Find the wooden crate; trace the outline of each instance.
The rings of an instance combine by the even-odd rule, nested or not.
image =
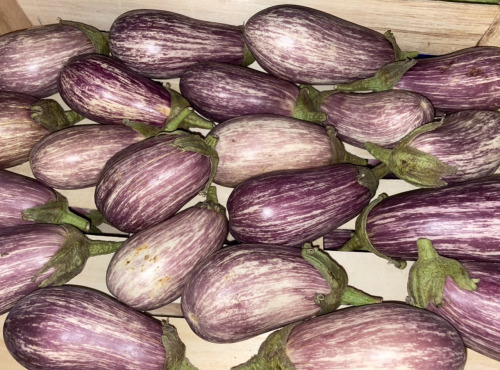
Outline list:
[[[500,6],[494,5],[474,4],[425,0],[316,0],[312,1],[287,1],[287,3],[305,5],[322,10],[381,32],[391,29],[403,50],[418,50],[425,54],[442,54],[474,45],[485,45],[500,46]],[[163,9],[181,13],[195,18],[233,24],[243,24],[251,15],[260,10],[284,2],[271,0],[262,1],[252,0],[245,1],[217,0],[208,1],[132,0],[0,0],[0,34],[36,25],[56,23],[59,18],[84,22],[107,31],[114,19],[123,12],[137,8]],[[182,319],[178,301],[165,307],[154,311],[158,318],[168,314],[187,347],[187,356],[196,367],[211,370],[227,369],[245,361],[253,355],[267,334],[234,344],[219,344],[209,343],[197,337]],[[404,301],[406,294],[406,284],[409,265],[403,272],[371,254],[339,252],[329,252],[347,270],[350,284],[373,294],[380,295],[386,299]],[[105,271],[111,256],[101,256],[90,259],[83,272],[70,283],[85,285],[107,292],[105,284]],[[74,191],[60,191],[68,198],[71,206],[94,207],[93,188]],[[469,350],[466,370],[500,369],[500,363]],[[399,180],[382,180],[377,195],[383,192],[390,194],[412,189],[411,185]],[[4,370],[22,369],[7,352],[3,339],[0,345],[0,368]],[[32,176],[29,165],[24,164],[11,169],[16,172]],[[219,187],[219,199],[224,203],[229,195],[231,189]],[[366,152],[347,146],[350,151],[369,157]],[[178,90],[178,80],[169,80],[173,88]],[[64,105],[59,95],[52,96]],[[353,220],[343,227],[353,227]],[[2,325],[6,315],[2,315],[0,321]],[[196,198],[188,206],[200,200]],[[85,119],[82,124],[91,122]]]

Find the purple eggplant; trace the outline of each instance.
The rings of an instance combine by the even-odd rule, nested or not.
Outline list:
[[[23,93],[40,98],[47,97],[58,92],[57,82],[59,73],[66,61],[75,56],[94,52],[105,54],[109,53],[107,37],[92,26],[77,22],[63,21],[57,24],[38,26],[11,32],[0,36],[0,90],[5,90]]]
[[[348,164],[333,165],[307,169],[276,171],[253,177],[243,182],[232,191],[227,202],[229,218],[230,233],[237,240],[244,243],[278,244],[289,246],[299,246],[305,242],[311,242],[355,217],[366,207],[377,189],[380,176],[377,172],[365,167]]]
[[[371,296],[347,285],[347,275],[344,269],[325,252],[318,248],[306,244],[300,249],[274,245],[241,244],[224,248],[212,254],[193,271],[182,293],[181,304],[183,315],[193,331],[199,336],[207,341],[219,343],[240,341],[283,326],[289,323],[334,311],[342,304],[355,305],[378,303],[382,298]]]
[[[375,305],[369,305],[358,307],[348,307],[326,315],[301,322],[291,324],[269,335],[259,349],[258,353],[247,362],[231,369],[242,370],[266,368],[266,364],[273,363],[275,368],[304,370],[327,369],[331,370],[362,369],[393,369],[397,368],[420,369],[461,370],[466,366],[466,350],[456,329],[444,319],[431,312],[398,302],[385,302]]]
[[[394,175],[414,185],[422,187],[437,187],[492,175],[500,167],[500,113],[493,111],[468,110],[449,114],[440,120],[429,123],[416,129],[400,140],[398,144],[392,149],[384,148],[372,142],[368,142],[364,145],[372,155],[386,164]]]
[[[434,248],[431,239],[417,239],[418,259],[410,268],[408,283],[409,301],[416,306],[426,308],[448,320],[459,332],[466,347],[491,358],[500,361],[500,327],[498,319],[500,312],[500,263],[467,261],[461,263],[456,260],[440,256]]]
[[[181,341],[174,326],[132,309],[114,299],[105,293],[82,286],[64,285],[65,286],[44,288],[33,292],[17,302],[7,316],[3,330],[5,345],[12,356],[23,366],[30,369],[107,369],[111,370],[134,369],[181,369],[196,369],[185,356],[185,346]]]
[[[336,136],[334,130],[325,129],[324,126],[289,117],[272,114],[250,114],[231,119],[223,122],[210,131],[210,135],[217,138],[216,150],[218,154],[219,160],[214,182],[223,186],[234,187],[250,177],[273,171],[299,169],[325,166],[334,163],[346,162],[362,165],[367,165],[367,160],[358,157],[347,152],[343,144]]]
[[[216,61],[246,66],[254,61],[244,42],[243,31],[242,27],[196,19],[170,11],[153,9],[135,9],[122,14],[114,20],[109,33],[109,42],[111,53],[114,57],[120,60],[129,68],[149,78],[167,79],[180,77],[186,68],[198,62],[211,61]]]
[[[384,35],[374,30],[350,22],[319,10],[303,6],[286,4],[273,6],[262,10],[255,14],[246,22],[244,32],[247,45],[256,60],[263,69],[280,78],[302,84],[334,84],[356,80],[370,76],[386,64],[415,55],[415,53],[405,54],[398,49],[390,31]]]
[[[328,232],[327,234],[323,235],[323,248],[326,250],[336,250],[340,248],[352,238],[354,231],[355,230],[338,228]]]
[[[48,186],[59,189],[78,189],[96,186],[101,171],[104,167],[108,159],[121,150],[130,145],[145,139],[144,135],[132,128],[122,125],[111,125],[89,124],[87,125],[79,125],[55,132],[45,137],[35,144],[29,156],[30,167],[35,178]]]
[[[14,226],[0,229],[0,262],[2,267],[0,271],[0,313],[6,313],[20,299],[29,293],[41,287],[64,284],[76,276],[83,270],[88,257],[115,252],[121,242],[90,239],[76,228],[70,225],[38,224]]]
[[[500,262],[500,219],[496,216],[500,211],[500,176],[494,175],[489,177],[450,185],[441,188],[415,189],[389,196],[383,193],[366,207],[356,220],[356,231],[352,238],[339,250],[367,250],[394,263],[401,268],[405,267],[404,260],[417,260],[416,240],[420,238],[427,238],[432,240],[439,254],[462,261],[479,261]]]
[[[327,119],[326,114],[313,107],[309,94],[309,90],[299,88],[296,84],[276,77],[270,74],[253,69],[226,63],[212,62],[196,63],[187,69],[180,78],[180,90],[182,94],[192,105],[201,114],[217,122],[222,122],[237,117],[250,114],[274,114],[301,119],[308,121],[321,123]]]
[[[213,178],[216,167],[217,154],[213,148],[213,138],[208,136],[204,139],[198,135],[180,131],[165,133],[143,140],[131,145],[120,151],[110,158],[101,172],[95,191],[95,204],[104,217],[111,225],[124,232],[134,233],[154,225],[173,215],[191,199],[195,197],[200,191],[207,191]]]
[[[113,256],[107,269],[106,281],[108,289],[118,300],[137,310],[148,311],[167,305],[179,297],[195,266],[223,246],[228,230],[225,208],[218,203],[215,187],[211,187],[207,196],[206,200],[184,210],[158,224],[130,236],[122,245]]]
[[[0,228],[33,223],[50,223],[59,224],[64,223],[71,224],[82,230],[87,231],[90,225],[88,220],[70,211],[69,208],[67,198],[58,192],[35,179],[6,170],[0,170],[0,194],[2,194],[2,198],[0,214]]]
[[[166,127],[168,124],[175,125],[174,130],[182,123],[188,127],[199,127],[209,129],[213,127],[212,122],[207,121],[194,113],[186,100],[181,94],[148,78],[128,68],[121,62],[111,57],[98,54],[88,54],[72,58],[62,69],[58,81],[59,91],[62,98],[69,107],[83,116],[98,123],[109,124],[123,124],[129,122],[145,124],[164,129],[171,130]]]

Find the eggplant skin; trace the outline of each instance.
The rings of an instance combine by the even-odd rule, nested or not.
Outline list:
[[[41,98],[47,97],[58,92],[57,79],[61,69],[68,59],[78,55],[95,52],[94,46],[90,40],[83,32],[72,26],[63,24],[52,24],[11,32],[0,36],[0,90],[5,90],[19,92]]]
[[[87,369],[163,369],[165,358],[165,350],[162,343],[162,325],[160,321],[130,308],[101,292],[82,286],[65,285],[65,286],[44,288],[34,291],[16,303],[7,316],[3,330],[5,345],[12,356],[23,366],[30,369],[66,369],[70,368]]]
[[[380,68],[386,64],[395,61],[394,52],[391,44],[381,33],[347,21],[330,14],[304,6],[292,5],[277,5],[265,9],[253,15],[245,24],[244,35],[248,47],[258,63],[264,70],[280,78],[302,84],[334,84],[352,81],[372,76]]]
[[[104,167],[108,159],[121,150],[132,144],[143,140],[144,136],[133,129],[123,125],[111,125],[87,124],[67,128],[54,132],[39,140],[33,147],[29,156],[30,167],[35,178],[46,185],[58,189],[72,190],[91,187],[96,185],[101,171]]]
[[[297,370],[330,369],[357,369],[361,368],[380,369],[387,369],[403,367],[407,369],[463,369],[466,361],[466,350],[456,329],[444,319],[434,313],[399,302],[383,302],[378,304],[344,308],[300,323],[292,329],[286,345],[286,354]]]
[[[182,293],[181,304],[183,315],[193,331],[204,340],[217,343],[229,343],[243,340],[296,321],[311,317],[318,313],[319,307],[314,302],[315,293],[329,294],[330,289],[326,281],[317,270],[302,257],[300,248],[291,248],[280,246],[242,244],[224,248],[212,254],[193,272]]]
[[[169,11],[149,9],[136,9],[124,13],[114,20],[109,33],[109,41],[111,53],[114,57],[122,61],[127,67],[138,72],[147,77],[163,79],[180,77],[186,68],[195,63],[207,61],[217,61],[239,65],[244,63],[245,55],[245,47],[242,27],[200,20]]]

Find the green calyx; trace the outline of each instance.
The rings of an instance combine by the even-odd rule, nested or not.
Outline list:
[[[478,279],[471,279],[467,271],[460,262],[454,259],[440,256],[436,251],[431,240],[424,238],[417,239],[418,259],[410,268],[407,286],[409,297],[409,302],[414,305],[421,308],[426,308],[431,304],[438,307],[444,304],[443,295],[445,283],[447,277],[451,278],[460,289],[471,291],[475,291],[477,288]]]
[[[325,122],[327,119],[327,114],[316,107],[312,98],[311,93],[312,89],[315,90],[312,86],[304,86],[300,88],[298,97],[292,113],[292,117],[295,118],[306,121],[319,124]]]
[[[241,64],[239,65],[247,67],[254,62],[255,62],[255,59],[253,55],[248,47],[245,42],[244,46],[243,55],[243,59]]]
[[[178,334],[177,329],[166,320],[162,320],[162,335],[161,339],[164,347],[166,356],[164,366],[164,370],[197,370],[197,368],[191,364],[189,360],[185,357],[186,348],[185,344],[181,340]]]
[[[337,137],[337,133],[334,127],[330,125],[327,125],[326,128],[327,133],[330,139],[330,144],[333,154],[331,163],[349,163],[361,166],[368,166],[368,160],[357,156],[347,151],[342,141]]]
[[[56,101],[52,99],[41,99],[30,107],[31,113],[31,118],[36,122],[46,128],[50,133],[64,128],[72,126],[84,119],[84,117],[73,111],[65,111],[61,105]]]
[[[106,55],[110,55],[109,40],[109,36],[106,32],[102,32],[96,28],[90,25],[79,22],[63,20],[60,20],[60,24],[70,25],[80,30],[89,38],[93,45],[96,53]]]
[[[395,61],[401,61],[415,58],[420,54],[416,51],[402,51],[398,45],[394,36],[391,30],[389,30],[384,33],[384,37],[390,42],[392,46],[394,51]]]
[[[226,213],[226,208],[218,202],[217,192],[217,188],[214,186],[210,186],[207,192],[205,201],[201,202],[200,202],[195,206],[202,208],[212,210],[221,214],[225,215]]]

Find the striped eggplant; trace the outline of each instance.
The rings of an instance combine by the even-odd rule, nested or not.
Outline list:
[[[96,255],[112,253],[117,249],[121,242],[90,239],[76,228],[70,225],[37,224],[14,226],[0,229],[0,261],[1,265],[0,274],[0,313],[5,313],[20,299],[36,289],[47,286],[64,284],[79,274],[83,270],[88,258]]]
[[[500,263],[467,261],[461,263],[456,260],[439,256],[429,239],[417,239],[418,259],[410,268],[408,284],[409,301],[416,306],[425,308],[445,318],[458,330],[466,347],[491,358],[500,361],[500,326],[498,320],[500,313]]]
[[[347,285],[347,275],[344,269],[325,252],[318,248],[305,244],[302,249],[273,245],[241,244],[224,248],[212,254],[194,270],[183,291],[181,298],[181,306],[184,317],[191,328],[198,336],[208,341],[218,343],[229,343],[244,340],[283,326],[289,323],[334,311],[342,304],[351,305],[369,304],[381,302],[381,298],[371,296]]]
[[[326,315],[301,322],[291,324],[271,334],[262,344],[257,354],[244,364],[232,368],[232,370],[263,369],[271,362],[275,368],[304,370],[325,369],[333,370],[360,369],[426,369],[457,370],[464,369],[466,361],[466,351],[462,341],[455,328],[444,319],[431,312],[399,302],[385,302],[375,305],[369,305],[358,307],[348,307]]]
[[[328,232],[327,234],[323,235],[323,248],[326,250],[336,250],[340,248],[353,237],[354,230],[350,229],[337,228]]]
[[[332,165],[306,169],[274,171],[253,177],[243,182],[233,189],[227,201],[230,233],[238,242],[248,243],[277,244],[289,246],[298,246],[306,242],[311,242],[355,217],[366,207],[378,188],[379,169],[375,170],[350,164],[336,164]]]
[[[72,127],[55,132],[38,141],[31,151],[29,158],[30,167],[35,178],[48,186],[59,189],[80,189],[95,186],[101,171],[109,158],[127,146],[145,139],[144,135],[132,128],[124,125],[111,125],[87,124]]]
[[[415,189],[388,196],[384,192],[366,207],[356,220],[356,230],[352,238],[339,250],[368,250],[402,268],[406,265],[402,260],[417,260],[416,240],[420,238],[427,238],[433,241],[437,251],[443,256],[464,261],[477,261],[500,262],[500,219],[496,216],[500,211],[500,176],[494,175],[489,177],[466,182],[458,183],[439,188]]]
[[[164,306],[179,298],[186,283],[195,266],[217,250],[222,248],[228,232],[227,220],[224,207],[218,203],[215,187],[210,187],[206,200],[183,210],[163,222],[132,235],[125,241],[113,256],[107,268],[106,281],[108,290],[120,301],[137,310],[148,311]]]
[[[19,92],[41,98],[47,97],[58,92],[57,82],[59,73],[64,64],[71,58],[75,56],[94,52],[105,54],[109,53],[107,37],[93,26],[77,22],[67,21],[61,21],[57,24],[53,24],[33,27],[8,33],[0,36],[0,90],[5,90]]]
[[[122,14],[114,20],[109,32],[109,44],[112,55],[123,62],[129,68],[149,78],[167,79],[180,77],[186,68],[198,62],[211,61],[216,61],[246,66],[251,64],[255,60],[245,45],[242,27],[206,21],[189,17],[175,12],[155,9],[134,9]]]
[[[69,210],[68,201],[62,194],[47,186],[37,180],[27,176],[6,170],[0,170],[0,193],[2,197],[0,204],[0,228],[25,224],[40,223],[48,223],[59,224],[64,223],[73,225],[84,231],[89,230],[90,224],[88,220]]]
[[[308,121],[321,123],[327,119],[326,114],[313,108],[308,89],[303,89],[293,83],[255,69],[219,62],[206,62],[195,64],[185,70],[180,79],[180,90],[182,94],[191,104],[194,108],[204,116],[217,122],[222,122],[240,116],[251,114],[274,114],[301,119]]]
[[[336,136],[334,132],[320,125],[289,117],[273,114],[249,114],[224,121],[217,125],[210,131],[210,135],[217,138],[216,150],[218,154],[219,160],[214,182],[227,187],[234,187],[250,177],[277,170],[310,168],[324,166],[334,163],[348,162],[363,165],[367,165],[367,160],[353,155],[347,152],[343,144]]]
[[[371,76],[380,68],[389,63],[415,55],[401,52],[397,46],[391,33],[382,34],[376,31],[309,7],[295,5],[281,4],[264,9],[255,14],[245,23],[244,34],[247,45],[259,65],[268,72],[283,79],[303,84],[334,84],[351,81]]]
[[[214,143],[211,137],[203,138],[199,135],[181,131],[165,133],[143,140],[131,145],[120,151],[110,158],[101,172],[95,190],[95,203],[97,208],[111,225],[124,232],[134,233],[154,225],[168,218],[174,214],[201,191],[206,191],[211,182],[216,166],[217,153],[213,149]]]
[[[432,122],[417,128],[401,139],[393,149],[384,148],[372,142],[365,143],[367,150],[376,158],[386,164],[393,174],[411,184],[421,187],[438,187],[492,175],[500,167],[500,113],[495,111],[475,110],[468,110],[450,114],[437,121]]]
[[[181,94],[172,89],[129,69],[121,62],[111,57],[93,53],[72,58],[61,70],[58,81],[59,91],[62,98],[71,109],[85,117],[96,122],[106,124],[122,124],[129,122],[146,124],[166,130],[166,124],[175,125],[174,129],[178,127],[180,122],[188,127],[199,127],[209,129],[213,127],[212,123],[202,118],[195,113]]]
[[[185,346],[180,339],[174,326],[128,307],[102,292],[83,286],[66,285],[58,287],[50,287],[37,290],[18,301],[6,317],[3,332],[5,344],[11,355],[23,366],[30,369],[89,369],[130,370],[149,369],[153,370],[196,369],[185,356]]]

